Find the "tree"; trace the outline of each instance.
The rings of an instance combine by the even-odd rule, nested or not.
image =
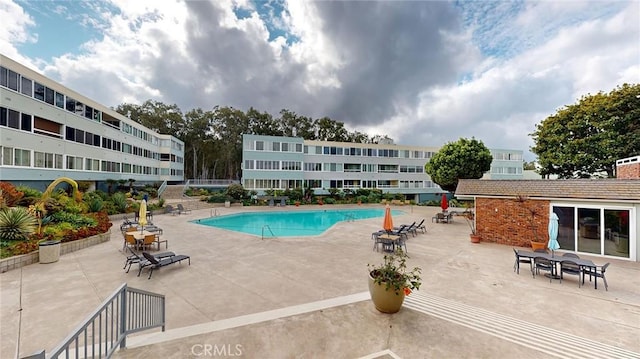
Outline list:
[[[461,138],[456,142],[450,142],[444,145],[431,159],[425,166],[425,171],[431,178],[433,182],[437,184],[446,191],[455,192],[459,179],[479,179],[490,169],[492,158],[490,151],[482,142],[474,138],[470,139]]]
[[[535,132],[531,134],[535,144],[531,149],[538,157],[541,175],[557,174],[559,178],[590,178],[605,172],[608,177],[615,177],[615,163],[617,159],[634,156],[640,152],[640,85],[624,84],[606,94],[601,92],[595,95],[584,96],[575,104],[566,106],[537,125]]]

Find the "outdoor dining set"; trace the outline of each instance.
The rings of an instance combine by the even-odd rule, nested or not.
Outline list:
[[[395,252],[396,248],[402,248],[406,253],[407,251],[406,242],[410,235],[417,236],[418,232],[426,233],[426,227],[424,224],[424,218],[419,222],[415,221],[410,224],[403,224],[394,228],[391,216],[391,211],[388,205],[385,210],[385,215],[383,221],[383,229],[372,233],[371,237],[374,242],[373,250],[378,251],[381,249],[385,252]]]
[[[577,275],[579,288],[584,284],[586,276],[589,276],[589,281],[593,281],[596,290],[598,283],[598,278],[602,279],[606,290],[608,290],[608,285],[605,274],[610,262],[603,265],[597,265],[591,260],[580,258],[577,254],[569,252],[559,255],[553,252],[550,254],[545,250],[528,251],[518,250],[514,249],[515,258],[514,267],[514,271],[519,274],[520,264],[529,264],[532,276],[534,277],[542,272],[548,272],[544,275],[549,278],[550,282],[554,279],[559,279],[561,283],[565,275]]]

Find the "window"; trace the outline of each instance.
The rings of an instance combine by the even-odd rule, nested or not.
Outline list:
[[[21,93],[30,97],[34,96],[33,95],[33,84],[32,80],[29,79],[24,77],[21,77]]]
[[[8,79],[8,72],[9,70],[7,68],[3,67],[0,66],[0,86],[7,87]]]
[[[71,112],[75,113],[75,107],[76,101],[73,99],[67,96],[66,101],[66,110]]]
[[[57,92],[55,94],[55,105],[60,108],[63,108],[64,110],[65,105],[65,101],[64,94]]]
[[[6,86],[12,90],[17,91],[18,91],[18,79],[19,75],[16,72],[9,70],[7,72],[7,82]]]
[[[282,143],[282,152],[288,152],[289,150],[289,143]]]
[[[81,157],[67,156],[67,160],[66,167],[67,169],[82,170],[83,158]]]
[[[89,171],[100,171],[100,161],[96,159],[94,159],[86,158],[85,163],[85,169]]]
[[[10,166],[13,165],[13,148],[11,147],[0,147],[2,149],[1,154],[2,152],[2,165]]]
[[[22,166],[29,167],[30,165],[31,158],[30,157],[30,151],[28,150],[16,149],[14,151],[14,165],[17,166]]]
[[[20,113],[16,111],[9,109],[8,112],[8,127],[18,129],[20,129]]]
[[[303,149],[303,145],[301,143],[297,143],[296,145],[295,143],[295,152],[302,153]]]
[[[304,166],[304,171],[308,172],[317,171],[322,171],[322,164],[320,163],[305,163]]]
[[[255,145],[255,149],[258,151],[264,151],[264,142],[262,141],[256,141]]]
[[[31,115],[22,113],[21,116],[21,129],[24,131],[29,131],[30,133],[32,126],[32,117]]]
[[[253,170],[254,168],[254,161],[252,160],[245,160],[244,165],[244,169],[247,170]]]
[[[280,150],[280,142],[273,142],[272,145],[272,151],[276,151],[279,152]]]
[[[45,87],[45,97],[44,101],[49,104],[54,105],[55,96],[54,95],[54,90],[47,87]]]
[[[7,115],[8,110],[7,108],[1,107],[0,108],[0,126],[7,126],[7,119],[8,113]]]

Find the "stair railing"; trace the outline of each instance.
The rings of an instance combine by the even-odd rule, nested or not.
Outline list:
[[[117,349],[126,347],[126,338],[128,334],[159,327],[165,330],[165,296],[163,295],[129,287],[124,283],[92,313],[48,355],[46,359],[69,358],[110,358]]]

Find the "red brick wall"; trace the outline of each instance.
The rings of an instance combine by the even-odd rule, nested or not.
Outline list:
[[[618,165],[616,169],[616,178],[621,179],[640,179],[640,163],[636,162],[628,164]]]
[[[482,237],[482,241],[491,242],[515,246],[530,247],[530,241],[534,239],[534,235],[531,226],[531,210],[537,212],[533,220],[536,230],[538,240],[546,242],[548,239],[548,230],[549,210],[550,202],[547,200],[536,200],[526,199],[522,201],[512,199],[476,198],[476,218],[477,230]]]

